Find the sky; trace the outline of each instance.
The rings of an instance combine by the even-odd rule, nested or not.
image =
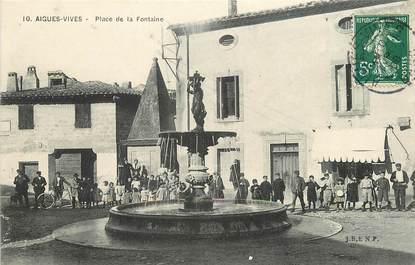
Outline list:
[[[165,43],[173,39],[172,33],[166,28],[171,24],[196,21],[227,15],[227,0],[127,0],[123,1],[107,0],[94,1],[66,0],[55,1],[45,0],[0,0],[0,91],[5,91],[7,82],[7,72],[15,72],[24,76],[29,65],[35,65],[40,82],[40,86],[47,86],[47,71],[62,70],[69,76],[81,81],[98,80],[109,83],[131,81],[134,86],[145,83],[153,57],[159,57],[159,62],[167,87],[171,89],[175,88],[174,78],[161,57],[162,34]],[[282,7],[309,1],[303,0],[238,0],[238,13],[243,13],[267,9]],[[82,22],[35,22],[36,16],[82,16]],[[165,22],[118,22],[114,21],[117,16],[124,17],[162,17]],[[113,22],[106,22],[102,20],[112,16]],[[99,21],[95,21],[97,16],[105,18]],[[31,21],[26,21],[29,16]]]

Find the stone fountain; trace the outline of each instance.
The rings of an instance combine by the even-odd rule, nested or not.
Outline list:
[[[207,114],[203,102],[203,91],[201,87],[204,78],[197,71],[189,80],[188,93],[193,94],[193,101],[191,110],[197,127],[189,132],[162,132],[158,136],[168,142],[173,141],[182,146],[187,147],[190,160],[190,165],[185,179],[186,183],[180,186],[179,191],[184,199],[180,201],[164,202],[152,202],[124,205],[113,207],[110,211],[110,217],[106,225],[106,230],[113,234],[127,234],[142,237],[157,237],[210,238],[244,236],[282,231],[290,226],[286,212],[286,207],[279,203],[260,201],[246,201],[242,204],[235,204],[233,200],[214,200],[204,192],[208,180],[208,169],[205,165],[205,157],[208,153],[208,147],[218,145],[218,139],[222,137],[236,137],[236,132],[218,131],[204,131],[204,120]]]

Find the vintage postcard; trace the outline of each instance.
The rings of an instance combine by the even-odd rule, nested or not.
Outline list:
[[[283,265],[360,264],[415,264],[415,0],[122,0],[74,0],[0,0],[0,186],[1,264],[87,264],[278,264]]]

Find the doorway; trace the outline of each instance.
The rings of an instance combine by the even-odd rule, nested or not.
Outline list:
[[[51,184],[56,172],[60,172],[62,177],[67,178],[72,178],[75,173],[81,176],[91,180],[96,181],[96,161],[97,157],[92,149],[55,149],[54,153],[49,155],[49,172],[48,181],[49,185]]]
[[[36,175],[36,173],[39,169],[39,165],[37,161],[26,161],[24,162],[19,162],[19,168],[22,172],[30,178],[30,182],[31,184],[33,179]],[[33,186],[29,185],[29,189],[32,189],[32,187]]]
[[[229,181],[230,175],[230,169],[232,165],[234,160],[236,159],[240,161],[241,171],[242,172],[244,172],[243,167],[243,160],[241,156],[241,153],[239,148],[218,148],[217,151],[217,172],[221,177],[226,191],[233,191],[233,184]]]
[[[271,151],[271,180],[274,180],[276,173],[279,173],[281,177],[284,181],[286,188],[288,191],[294,175],[294,171],[299,170],[299,151],[298,153],[299,148],[298,144],[272,144],[270,149]]]

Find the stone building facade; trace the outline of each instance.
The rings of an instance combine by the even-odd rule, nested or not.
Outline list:
[[[246,176],[250,179],[267,175],[273,177],[276,172],[281,173],[289,184],[294,169],[299,169],[303,177],[312,174],[320,177],[323,170],[334,171],[341,175],[340,161],[359,169],[364,164],[369,164],[372,169],[391,157],[384,150],[386,128],[391,125],[394,132],[405,148],[401,146],[392,131],[388,128],[387,149],[392,155],[391,162],[400,161],[406,171],[411,173],[415,168],[415,132],[413,128],[407,129],[415,116],[415,86],[410,84],[400,91],[392,94],[379,94],[354,84],[348,85],[351,77],[353,44],[353,15],[408,14],[411,21],[415,14],[415,7],[412,1],[383,0],[379,1],[365,0],[359,1],[337,0],[319,2],[260,12],[236,15],[192,23],[172,25],[171,29],[180,41],[178,70],[177,95],[177,130],[193,129],[194,125],[192,118],[188,120],[187,85],[187,69],[190,76],[197,70],[206,78],[203,84],[205,105],[208,113],[205,124],[206,130],[228,130],[237,132],[237,139],[224,140],[218,147],[210,148],[207,164],[211,171],[218,170],[226,181],[230,165],[235,158],[239,158]],[[341,143],[357,142],[359,151],[347,146],[337,146]],[[330,149],[326,145],[341,152],[336,158]],[[324,162],[337,163],[339,167],[334,168]],[[183,149],[181,166],[186,159]],[[365,154],[358,158],[358,152]]]
[[[88,178],[93,178],[97,183],[103,180],[116,181],[117,177],[117,165],[120,143],[127,138],[140,100],[140,92],[136,90],[103,83],[98,81],[88,82],[81,82],[67,76],[61,71],[48,72],[49,79],[48,86],[40,88],[35,67],[30,66],[26,77],[22,78],[18,77],[16,73],[10,73],[6,92],[1,93],[0,116],[0,183],[11,185],[17,169],[23,169],[29,177],[33,177],[36,170],[41,170],[49,184],[56,171],[60,171],[64,177],[70,177],[75,173]]]

